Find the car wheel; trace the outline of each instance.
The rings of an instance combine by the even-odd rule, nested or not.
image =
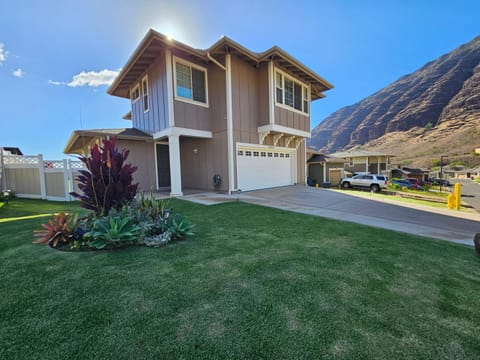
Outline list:
[[[376,192],[380,191],[380,188],[378,184],[372,184],[370,187],[371,191]]]
[[[349,182],[343,182],[342,185],[343,188],[346,189],[350,188],[351,186]]]

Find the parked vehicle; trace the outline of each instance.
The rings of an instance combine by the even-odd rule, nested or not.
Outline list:
[[[437,186],[444,186],[449,187],[453,185],[449,182],[450,181],[444,179],[433,178],[431,179],[430,180],[432,184],[432,185]]]
[[[367,188],[374,192],[382,191],[380,189],[388,189],[388,177],[384,175],[378,174],[359,174],[349,178],[342,178],[340,184],[342,188]]]
[[[410,190],[414,189],[416,187],[411,182],[406,179],[395,179],[391,180],[391,182],[392,185],[397,185],[401,188],[405,187]]]
[[[415,178],[407,178],[406,181],[413,185],[413,189],[416,190],[423,190],[423,188],[424,182],[419,180]]]

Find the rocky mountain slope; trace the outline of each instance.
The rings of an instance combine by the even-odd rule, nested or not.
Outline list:
[[[443,155],[460,156],[471,153],[475,147],[480,147],[480,36],[470,42],[424,66],[412,74],[403,77],[376,93],[353,105],[342,108],[328,117],[312,130],[312,137],[309,145],[327,153],[358,147],[367,149],[388,151],[397,155],[398,159],[410,164],[425,166],[428,159]]]

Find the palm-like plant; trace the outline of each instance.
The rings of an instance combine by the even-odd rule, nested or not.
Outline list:
[[[45,229],[39,230],[34,230],[34,235],[37,239],[32,242],[34,243],[44,243],[49,245],[53,247],[57,246],[59,242],[66,243],[72,239],[73,235],[78,219],[78,215],[64,212],[62,212],[57,214],[53,214],[53,218],[48,221],[48,224],[44,224],[40,225]]]
[[[103,249],[107,247],[119,247],[134,243],[139,235],[141,228],[133,223],[132,219],[127,217],[108,216],[106,217],[97,219],[94,223],[93,229],[89,232],[85,233],[84,237],[90,240],[89,245],[97,249]]]

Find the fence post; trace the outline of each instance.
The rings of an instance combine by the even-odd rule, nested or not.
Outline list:
[[[41,199],[46,199],[47,197],[46,189],[45,172],[43,157],[42,153],[41,155],[40,153],[38,156],[39,175],[40,185]]]
[[[67,160],[68,159],[63,159],[63,169],[64,181],[65,201],[70,201],[69,188],[69,164]]]

